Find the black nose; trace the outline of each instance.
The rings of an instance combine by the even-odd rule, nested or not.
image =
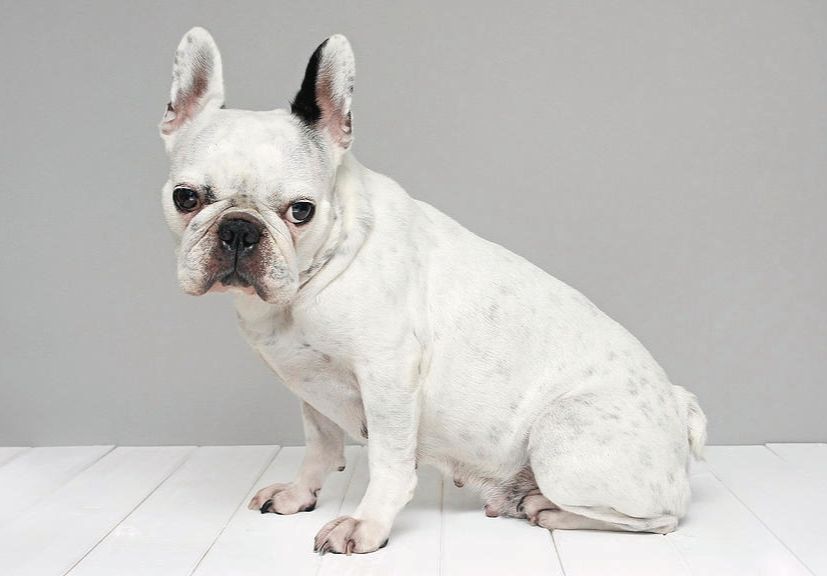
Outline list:
[[[258,225],[245,219],[239,218],[229,218],[221,222],[218,229],[218,235],[225,249],[235,252],[240,252],[247,251],[254,247],[259,241],[261,236],[261,231]]]

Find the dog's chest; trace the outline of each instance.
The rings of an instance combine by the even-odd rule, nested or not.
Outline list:
[[[239,322],[242,331],[249,343],[278,375],[292,392],[336,423],[355,439],[363,439],[361,433],[364,422],[364,414],[358,382],[349,366],[342,359],[335,341],[326,335],[310,329],[288,317],[273,313],[257,314],[251,309],[239,309]]]

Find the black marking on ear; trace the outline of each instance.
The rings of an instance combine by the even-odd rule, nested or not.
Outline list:
[[[304,78],[300,89],[291,103],[291,112],[309,125],[314,125],[321,117],[321,110],[316,99],[317,93],[316,87],[322,51],[327,43],[327,39],[319,45],[312,55],[307,65]]]

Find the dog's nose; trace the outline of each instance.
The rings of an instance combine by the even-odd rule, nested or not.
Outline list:
[[[246,219],[238,218],[229,218],[221,222],[218,229],[218,235],[225,249],[235,252],[243,252],[251,249],[259,242],[261,235],[261,231],[258,225]]]

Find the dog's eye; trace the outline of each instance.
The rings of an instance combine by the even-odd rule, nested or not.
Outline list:
[[[314,204],[308,201],[297,201],[288,208],[286,215],[287,219],[295,224],[303,224],[308,222],[313,216],[315,209]]]
[[[173,198],[176,208],[181,212],[187,213],[193,211],[199,207],[201,203],[198,192],[188,187],[176,187],[173,192]]]

